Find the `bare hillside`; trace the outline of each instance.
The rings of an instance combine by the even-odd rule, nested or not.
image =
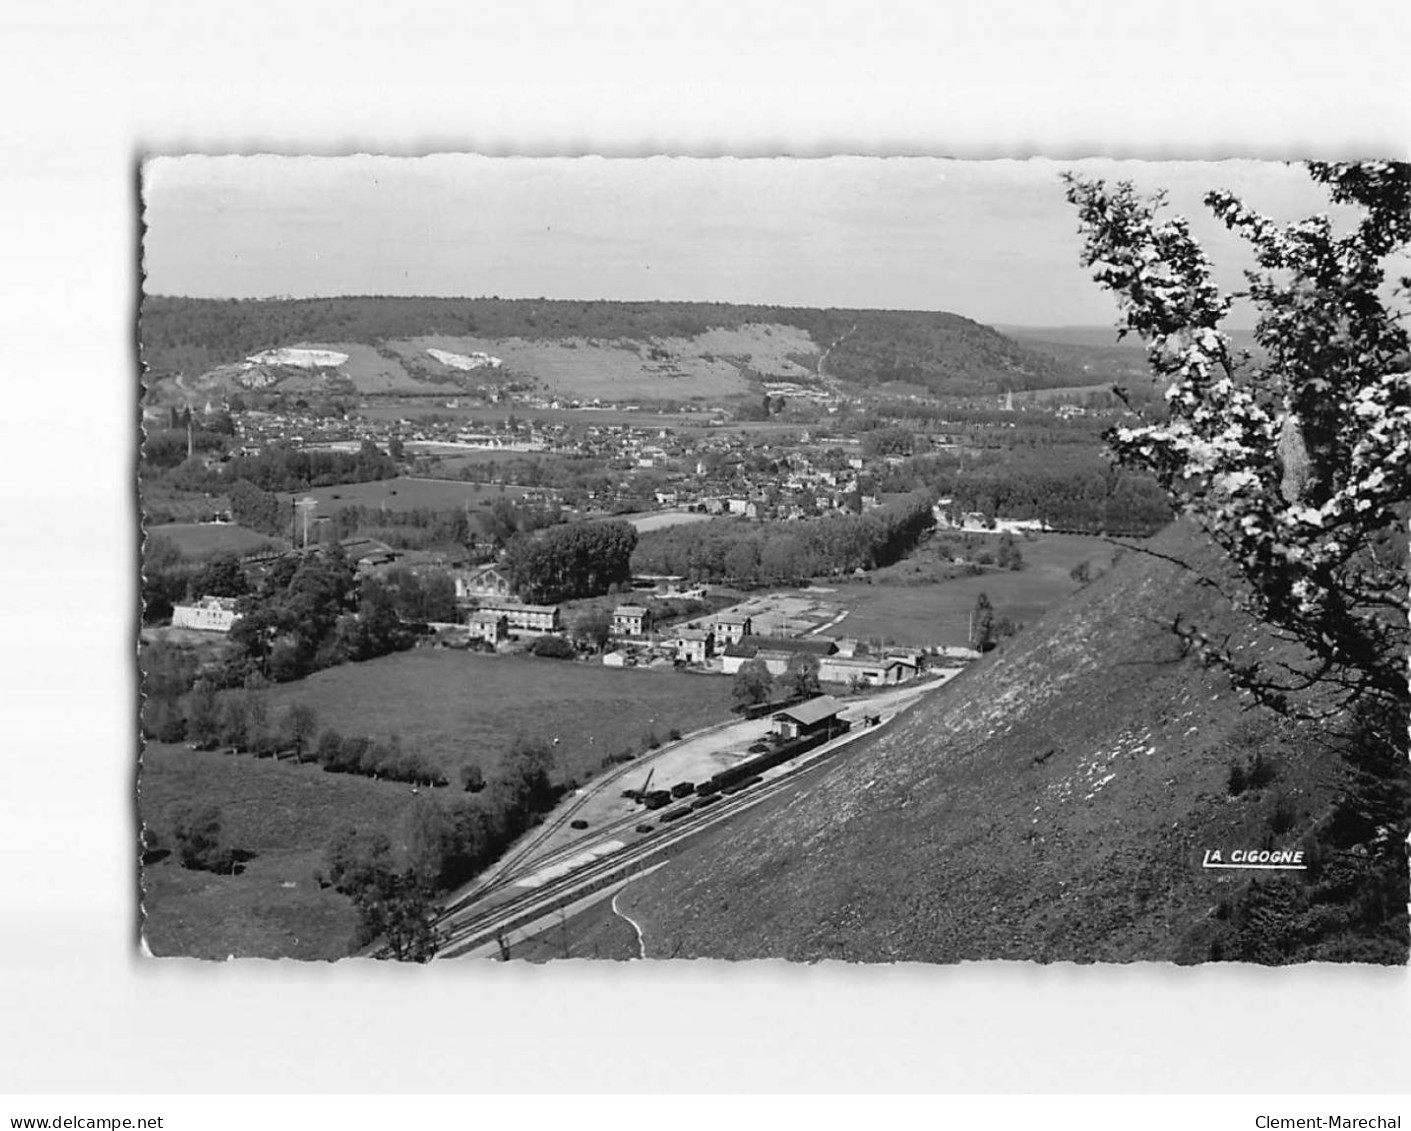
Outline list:
[[[622,893],[617,906],[642,926],[649,955],[856,961],[1002,959],[1093,961],[1245,959],[1278,962],[1317,957],[1404,961],[1406,927],[1402,910],[1366,911],[1358,845],[1324,843],[1342,775],[1337,739],[1243,707],[1220,675],[1183,656],[1169,626],[1178,610],[1209,627],[1234,627],[1234,617],[1215,594],[1172,564],[1131,551],[1114,569],[797,792],[765,805]],[[1308,872],[1258,873],[1203,868],[1207,849],[1305,847],[1316,866]],[[1195,536],[1178,526],[1156,540],[1162,553],[1201,555]],[[1246,626],[1247,654],[1271,645]]]

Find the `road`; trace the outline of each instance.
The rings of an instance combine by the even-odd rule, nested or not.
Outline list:
[[[521,844],[470,889],[446,902],[437,925],[444,939],[437,958],[494,957],[503,949],[562,922],[565,917],[611,896],[628,881],[662,865],[684,842],[799,784],[862,738],[879,732],[927,693],[947,683],[953,672],[941,678],[895,688],[849,701],[843,715],[862,725],[770,772],[759,784],[665,823],[660,818],[683,808],[695,798],[685,798],[657,812],[635,811],[557,847],[547,847],[548,840],[584,805],[604,790],[616,791],[624,770],[641,768],[637,762],[598,779],[544,826],[543,835]],[[868,727],[863,721],[867,715],[880,717],[879,725]],[[652,824],[650,833],[637,833],[637,825]]]

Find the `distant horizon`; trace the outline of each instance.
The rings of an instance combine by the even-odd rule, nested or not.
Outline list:
[[[1117,305],[1082,266],[1077,215],[1064,198],[1061,173],[1134,182],[1141,192],[1166,191],[1172,213],[1185,215],[1217,266],[1218,283],[1240,289],[1249,253],[1201,204],[1205,191],[1227,188],[1278,221],[1338,210],[1300,167],[1270,161],[1176,162],[1014,160],[962,161],[927,158],[508,158],[445,154],[421,158],[232,156],[154,157],[142,170],[144,293],[199,298],[469,297],[475,295],[585,301],[721,303],[799,308],[958,313],[983,325],[1100,327],[1116,321]]]

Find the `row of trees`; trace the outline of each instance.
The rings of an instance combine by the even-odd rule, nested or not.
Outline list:
[[[931,494],[919,491],[859,515],[836,515],[790,523],[759,524],[736,520],[720,520],[650,532],[642,537],[631,564],[636,571],[683,575],[696,580],[725,581],[748,585],[792,582],[812,576],[885,566],[907,555],[934,524]]]
[[[283,492],[393,478],[398,473],[395,461],[369,440],[364,440],[356,453],[325,450],[307,450],[290,446],[273,446],[256,455],[233,457],[221,472],[226,483],[243,479],[266,491]]]
[[[519,593],[529,601],[549,603],[606,594],[613,586],[630,583],[632,554],[638,540],[637,530],[629,523],[618,520],[580,522],[550,527],[536,534],[521,533],[512,538],[507,547],[505,563]]]
[[[909,488],[920,482],[936,495],[952,499],[951,508],[956,514],[976,512],[1019,519],[1041,519],[1060,529],[1117,531],[1139,534],[1154,533],[1171,521],[1172,511],[1167,495],[1152,475],[1115,466],[1091,446],[1067,446],[989,453],[973,458],[944,453],[917,457],[899,466],[875,472],[874,488],[886,492]]]
[[[544,812],[554,805],[564,789],[552,781],[553,758],[550,747],[542,740],[516,736],[489,786],[472,797],[421,797],[405,811],[402,832],[408,850],[399,863],[389,837],[383,832],[347,826],[338,829],[325,851],[326,881],[351,899],[359,915],[359,946],[381,941],[390,957],[402,961],[428,962],[441,942],[434,925],[436,895],[464,883],[493,861]]]

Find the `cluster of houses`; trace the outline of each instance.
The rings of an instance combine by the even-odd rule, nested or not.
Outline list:
[[[699,666],[733,676],[749,661],[759,660],[773,676],[783,675],[796,655],[807,655],[818,659],[820,681],[855,686],[879,686],[903,683],[915,677],[922,668],[921,650],[896,649],[882,655],[867,654],[856,640],[819,636],[793,637],[756,634],[750,614],[725,610],[712,617],[676,629],[653,639],[649,609],[640,605],[622,605],[613,614],[613,634],[623,646],[608,653],[603,662],[613,666],[625,665],[633,644],[648,645],[681,664]]]
[[[638,658],[666,660],[734,676],[748,661],[761,661],[772,676],[783,675],[796,655],[812,656],[818,661],[818,677],[822,682],[860,686],[890,686],[915,678],[923,667],[920,649],[895,649],[883,654],[867,654],[857,641],[820,636],[791,637],[755,634],[752,615],[728,610],[664,633],[656,633],[651,609],[645,604],[625,603],[612,610],[611,635],[616,645],[604,655],[603,662],[610,666],[636,665]],[[454,573],[456,596],[465,613],[457,623],[433,626],[495,648],[508,641],[561,633],[564,628],[560,606],[524,603],[515,597],[508,577],[494,565]],[[172,627],[227,633],[237,618],[234,598],[207,596],[174,607]]]

